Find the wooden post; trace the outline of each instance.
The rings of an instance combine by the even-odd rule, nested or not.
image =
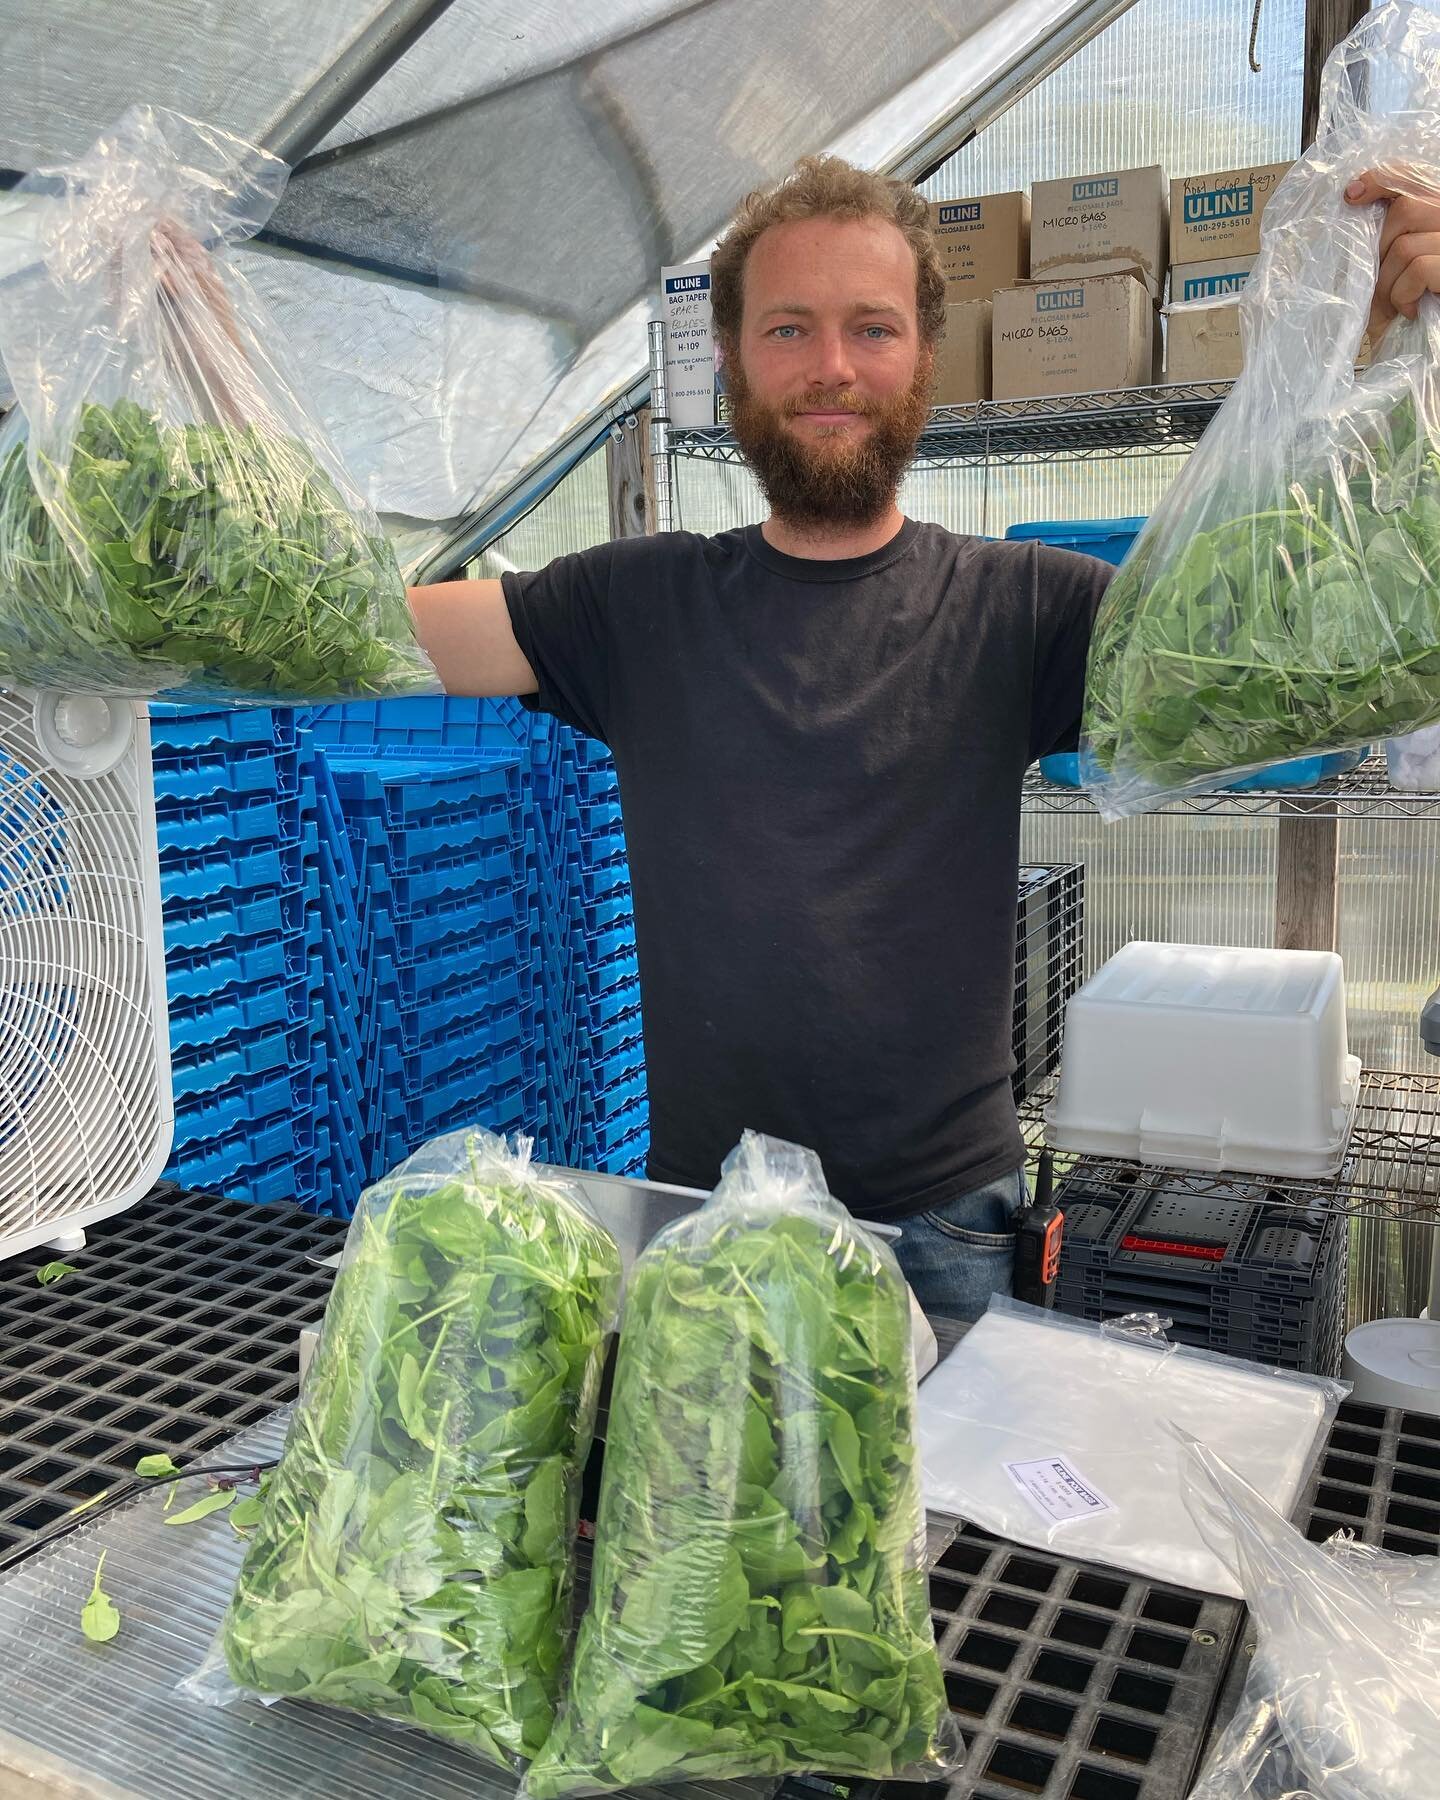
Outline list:
[[[1303,89],[1301,145],[1306,148],[1313,142],[1317,129],[1320,80],[1326,58],[1334,47],[1341,42],[1370,10],[1368,0],[1307,0],[1303,60]]]
[[[1285,949],[1332,950],[1338,946],[1338,882],[1339,822],[1336,816],[1307,817],[1304,812],[1292,815],[1287,810],[1278,827],[1274,939],[1275,947]],[[1318,800],[1289,803],[1318,811],[1335,803]]]
[[[1318,800],[1307,806],[1292,804],[1278,822],[1274,938],[1276,948],[1334,951],[1338,946],[1338,892],[1340,819],[1336,816],[1305,816],[1311,809],[1322,813],[1328,803]],[[1327,56],[1369,10],[1367,0],[1306,0],[1301,144],[1307,146],[1313,141],[1317,125],[1321,75]]]
[[[607,487],[612,538],[621,538],[649,534],[654,531],[655,505],[652,467],[649,452],[650,407],[646,404],[622,424],[618,435],[612,434],[606,445]]]

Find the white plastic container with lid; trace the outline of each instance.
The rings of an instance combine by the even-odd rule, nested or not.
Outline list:
[[[1068,1003],[1059,1090],[1046,1115],[1046,1140],[1056,1148],[1174,1167],[1304,1177],[1332,1174],[1342,1165],[1359,1090],[1360,1062],[1348,1053],[1342,962],[1334,953],[1180,945],[1135,941],[1113,956]]]

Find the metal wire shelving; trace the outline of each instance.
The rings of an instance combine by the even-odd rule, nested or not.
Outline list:
[[[1440,822],[1440,792],[1403,792],[1390,787],[1384,756],[1372,755],[1351,771],[1304,789],[1276,790],[1218,791],[1170,798],[1153,811],[1170,814],[1322,819],[1356,818]],[[1094,813],[1094,806],[1084,791],[1057,786],[1032,769],[1025,779],[1022,804],[1029,811],[1056,814]]]
[[[1237,1183],[1251,1179],[1264,1186],[1263,1203],[1340,1213],[1350,1217],[1393,1220],[1408,1224],[1440,1225],[1440,1075],[1379,1069],[1364,1071],[1346,1163],[1338,1174],[1324,1179],[1274,1179],[1235,1172],[1165,1171],[1165,1192],[1234,1200]],[[1056,1151],[1057,1185],[1071,1169],[1083,1163],[1087,1174],[1102,1182],[1123,1181],[1137,1165],[1120,1160]],[[1044,1142],[1044,1111],[1056,1089],[1053,1078],[1035,1091],[1020,1107],[1022,1129],[1032,1154],[1037,1155]]]
[[[1060,460],[1185,453],[1191,450],[1231,389],[1231,382],[1177,384],[1049,398],[996,401],[934,408],[916,453],[916,467],[933,468],[965,463],[1014,464]],[[665,442],[671,455],[711,461],[738,463],[742,455],[727,427],[668,429]]]

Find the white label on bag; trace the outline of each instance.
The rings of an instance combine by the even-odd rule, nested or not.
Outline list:
[[[1113,1509],[1111,1502],[1064,1458],[1056,1456],[1004,1464],[1006,1472],[1039,1513],[1052,1521],[1061,1523],[1080,1518],[1095,1516]]]

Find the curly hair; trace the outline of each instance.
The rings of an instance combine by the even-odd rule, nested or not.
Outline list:
[[[921,342],[932,349],[944,335],[946,290],[938,252],[930,227],[928,203],[913,186],[857,167],[836,156],[818,155],[802,158],[777,186],[749,193],[711,256],[711,298],[714,332],[729,352],[738,341],[743,307],[744,268],[751,248],[765,229],[778,224],[809,218],[880,219],[898,227],[915,255],[918,328]]]

